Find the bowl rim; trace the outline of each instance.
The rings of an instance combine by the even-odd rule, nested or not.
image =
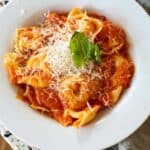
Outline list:
[[[130,128],[130,133],[128,133],[117,140],[116,141],[116,142],[113,141],[109,146],[110,147],[111,146],[121,141],[130,135],[142,125],[142,122],[143,124],[148,117],[149,117],[150,111],[146,113],[148,114],[144,116],[138,121],[140,122],[136,123],[136,127],[135,127],[131,129]],[[5,5],[5,9],[4,7],[0,12],[0,14],[5,13],[5,11],[8,11],[8,8],[13,7],[14,7],[16,2],[13,0],[6,6]],[[142,12],[140,13],[144,13],[142,14],[146,16],[144,17],[149,17],[148,15],[144,10],[136,1],[132,1],[132,2],[135,6],[136,4],[136,6],[139,10],[140,11]],[[18,133],[13,129],[8,125],[4,125],[7,127],[14,133],[15,136],[15,133]],[[22,141],[26,141],[26,140],[25,138],[20,138],[24,140]],[[108,146],[105,146],[102,148],[107,148]],[[26,142],[31,144],[33,144],[28,141]],[[127,1],[131,1],[132,0],[129,0]],[[20,134],[19,132],[18,136]],[[20,136],[18,137],[23,137],[21,136]]]

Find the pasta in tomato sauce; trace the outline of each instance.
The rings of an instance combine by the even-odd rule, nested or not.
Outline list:
[[[42,24],[28,27],[18,28],[16,31],[15,46],[15,50],[6,54],[4,60],[4,62],[8,71],[10,81],[18,87],[18,98],[25,101],[34,109],[41,111],[50,116],[65,126],[73,125],[76,127],[80,127],[88,123],[94,119],[99,111],[103,109],[106,109],[116,104],[123,92],[130,86],[131,80],[134,74],[134,65],[129,55],[128,50],[129,45],[124,30],[107,19],[106,17],[99,15],[88,14],[88,12],[78,8],[73,8],[70,12],[65,14],[55,13],[44,13],[45,20]],[[86,36],[77,43],[81,43],[81,47],[77,47],[79,51],[77,57],[79,60],[80,51],[83,47],[82,42],[83,39],[86,41],[88,46],[95,47],[97,55],[90,55],[93,57],[79,68],[73,64],[72,55],[70,51],[69,43],[75,32],[80,33]],[[96,63],[92,60],[94,56],[98,57],[99,63]]]

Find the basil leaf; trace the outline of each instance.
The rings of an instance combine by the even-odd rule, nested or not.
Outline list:
[[[85,62],[82,55],[79,54],[81,53],[75,52],[77,53],[72,53],[72,57],[74,64],[77,68],[80,68]],[[68,63],[68,65],[69,65],[69,64]]]
[[[98,45],[97,44],[93,47],[95,47],[95,59],[96,63],[100,63],[100,51]]]
[[[94,59],[95,55],[94,54],[94,44],[93,46],[90,42],[87,49],[87,58],[90,59]]]
[[[70,47],[72,59],[75,66],[78,68],[82,67],[88,60],[93,60],[97,62],[98,64],[100,61],[100,51],[98,45],[93,44],[89,42],[88,38],[82,33],[78,32],[75,32],[72,36],[71,38],[69,47]]]
[[[79,68],[85,63],[86,49],[88,43],[88,39],[81,33],[77,32],[75,32],[72,37],[70,41],[71,57],[72,55],[73,62],[76,67]]]

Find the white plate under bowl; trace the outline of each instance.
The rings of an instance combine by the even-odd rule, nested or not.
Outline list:
[[[150,18],[136,2],[132,0],[77,0],[73,1],[69,0],[20,0],[15,0],[7,5],[7,9],[3,9],[0,14],[0,118],[4,125],[19,137],[29,144],[39,147],[45,150],[53,149],[54,150],[96,150],[108,147],[122,140],[135,131],[147,118],[150,112],[150,38]],[[52,11],[68,11],[76,6],[94,11],[103,14],[111,20],[124,28],[128,35],[129,40],[131,44],[130,52],[135,65],[136,71],[131,86],[123,96],[118,104],[105,115],[94,122],[80,129],[75,129],[71,127],[64,128],[53,120],[42,115],[36,112],[20,101],[16,99],[16,94],[13,87],[9,84],[6,70],[3,61],[4,54],[10,50],[12,46],[12,41],[16,28],[22,26],[30,20],[32,23],[37,20],[37,16],[42,12],[47,10]],[[20,13],[24,11],[24,13]]]

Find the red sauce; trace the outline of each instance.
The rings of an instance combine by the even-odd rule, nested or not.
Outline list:
[[[111,93],[113,89],[119,85],[122,85],[124,89],[128,88],[130,84],[132,76],[133,76],[134,72],[134,68],[133,64],[130,59],[128,52],[128,49],[129,45],[125,33],[121,28],[107,20],[105,16],[103,16],[91,13],[91,16],[95,17],[99,19],[103,22],[103,27],[101,31],[97,36],[95,40],[95,41],[99,46],[99,47],[104,53],[102,53],[101,58],[101,64],[96,66],[102,71],[100,73],[101,79],[98,79],[98,85],[93,92],[93,93],[89,99],[89,103],[93,106],[96,105],[100,105],[104,108],[111,106],[111,104],[110,100],[112,97]],[[72,123],[73,119],[73,118],[70,117],[66,118],[63,117],[64,105],[59,96],[57,92],[57,91],[51,89],[45,88],[34,88],[30,86],[26,87],[21,87],[22,90],[19,95],[24,95],[23,98],[24,99],[30,104],[35,104],[35,105],[43,107],[51,111],[53,117],[60,122],[65,125],[68,125]],[[45,23],[48,24],[58,24],[61,26],[63,26],[66,19],[67,14],[59,14],[53,13],[51,14],[46,14],[46,18]],[[115,58],[116,54],[121,56],[127,60],[127,63],[122,64],[117,71],[119,73],[116,73]],[[117,49],[117,53],[112,50],[116,48]],[[19,63],[25,63],[21,60],[20,59]],[[79,85],[77,83],[77,89],[79,89]],[[115,80],[115,84],[111,83]],[[109,55],[105,54],[106,53],[110,53]],[[88,106],[83,106],[86,107]]]

